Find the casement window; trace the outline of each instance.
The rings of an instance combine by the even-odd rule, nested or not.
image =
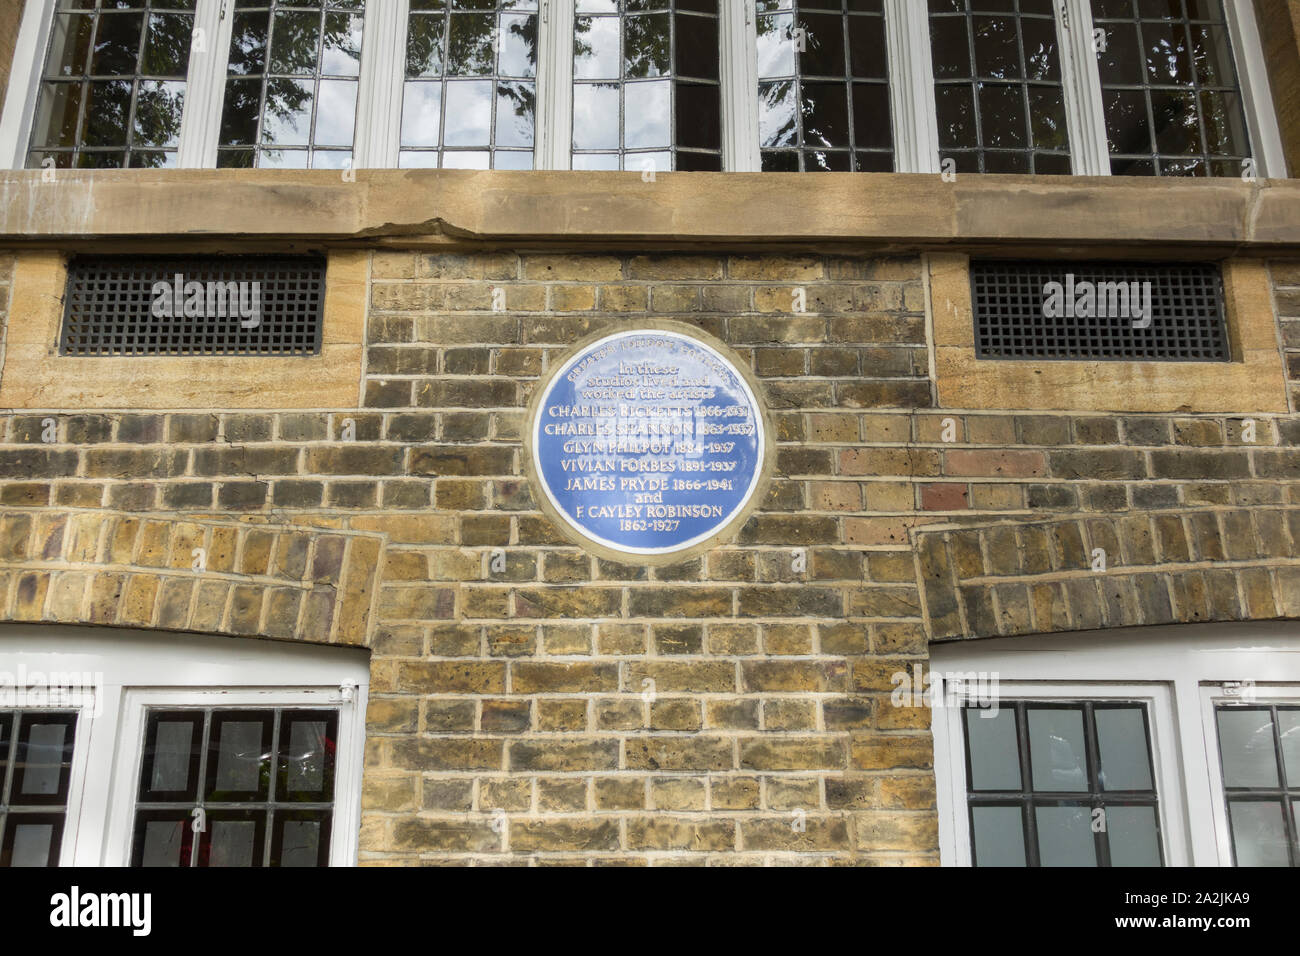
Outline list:
[[[609,170],[858,171],[1119,175],[1282,176],[1285,170],[1252,4],[1219,0],[131,0],[32,0],[27,5],[0,128],[3,161],[17,168],[129,166],[335,168],[344,167]]]
[[[935,84],[935,105],[941,157],[952,158],[954,171],[1053,174],[1071,173],[1070,147],[1055,0],[1007,0],[1003,3],[976,1],[931,2],[930,26]]]
[[[175,165],[185,96],[196,0],[154,0],[150,3],[96,3],[92,0],[58,0],[50,25],[48,52],[35,99],[36,109],[26,166],[39,167],[44,163],[58,168],[163,167]]]
[[[762,169],[776,171],[892,171],[894,167],[890,117],[889,76],[884,9],[882,3],[797,1],[792,4],[760,4],[757,25],[759,122]]]
[[[363,36],[364,0],[326,0],[322,3],[299,0],[239,0],[231,14],[232,23],[218,141],[218,167],[343,168],[351,165]]]
[[[57,864],[67,815],[74,740],[79,713],[73,710],[23,708],[0,710],[0,867],[52,866]]]
[[[399,166],[416,167],[530,169],[534,164],[538,22],[537,3],[499,0],[449,6],[441,0],[409,0],[401,106]]]
[[[935,647],[931,663],[934,695],[940,702],[933,712],[942,858],[946,865],[1003,866],[1297,866],[1300,852],[1300,663],[1294,660],[1300,634],[1292,625],[1190,626],[1126,632],[1122,639],[1102,632],[1066,637],[1001,639]]]
[[[352,649],[278,645],[263,641],[156,634],[101,635],[85,628],[42,628],[39,635],[7,626],[0,637],[0,866],[321,866],[350,864],[355,861],[367,668],[365,654]],[[59,654],[32,653],[31,647],[55,645]]]
[[[721,114],[719,76],[719,8],[717,0],[577,0],[573,24],[572,159],[573,169],[721,170]]]

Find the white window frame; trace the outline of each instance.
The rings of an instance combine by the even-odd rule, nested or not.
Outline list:
[[[61,865],[72,857],[78,839],[79,809],[82,804],[86,784],[89,749],[78,745],[87,726],[103,704],[94,687],[81,683],[62,684],[57,686],[37,685],[28,680],[23,687],[5,688],[14,691],[17,701],[30,700],[39,695],[66,694],[69,703],[65,705],[57,702],[28,706],[20,702],[14,708],[0,707],[0,711],[27,713],[40,712],[62,713],[75,712],[77,716],[67,798],[64,808],[64,818],[59,857]],[[61,663],[52,660],[39,673],[48,674],[63,671]],[[17,675],[20,671],[8,669],[0,662],[0,671]],[[33,669],[29,666],[27,674],[33,674]]]
[[[935,173],[941,171],[927,0],[884,0],[895,168],[899,173]],[[352,163],[354,168],[398,168],[408,0],[367,0]],[[1057,23],[1063,86],[1073,171],[1077,176],[1111,175],[1089,0],[1058,0]],[[722,158],[725,171],[760,171],[755,0],[722,0],[719,7]],[[574,0],[539,0],[538,62],[534,169],[565,170],[571,167]],[[191,52],[177,163],[182,168],[214,168],[233,16],[229,0],[198,0],[195,23],[208,39],[205,53]],[[1285,178],[1286,162],[1263,55],[1258,23],[1252,3],[1225,0],[1226,15],[1258,178]],[[19,30],[9,85],[0,119],[0,167],[23,169],[30,140],[40,77],[46,57],[56,0],[28,0]]]
[[[1249,699],[1243,699],[1243,688],[1226,688],[1220,684],[1206,684],[1201,686],[1202,722],[1206,743],[1206,763],[1213,795],[1212,808],[1216,844],[1222,865],[1231,866],[1233,861],[1232,838],[1227,812],[1227,796],[1223,783],[1222,764],[1218,735],[1216,708],[1222,704],[1261,705],[1275,704],[1294,705],[1300,702],[1300,685],[1262,681],[1248,686]]]
[[[0,672],[99,674],[92,708],[79,713],[60,866],[129,866],[136,796],[143,746],[146,707],[327,707],[339,711],[330,866],[355,865],[359,832],[368,671],[365,653],[350,649],[252,639],[55,626],[0,626]]]
[[[947,643],[931,647],[932,674],[996,673],[1000,698],[1100,700],[1119,698],[1149,700],[1157,791],[1161,811],[1166,866],[1232,866],[1212,701],[1231,698],[1223,686],[1252,680],[1261,699],[1289,699],[1300,694],[1300,624],[1267,622],[1227,625],[1189,625]],[[956,706],[934,712],[935,763],[941,861],[946,866],[970,866],[971,856],[965,777],[965,743]]]
[[[1050,681],[1001,681],[998,696],[1009,705],[1013,701],[1048,702],[1079,701],[1132,701],[1146,705],[1152,746],[1153,778],[1158,802],[1162,848],[1166,865],[1186,865],[1188,858],[1188,829],[1178,794],[1181,790],[1176,760],[1168,755],[1176,752],[1170,691],[1167,685],[1155,683],[1115,683],[1100,687],[1090,684]],[[962,696],[959,692],[952,695],[957,704],[935,712],[933,722],[936,741],[936,771],[937,777],[940,747],[955,744],[962,748],[962,760],[947,764],[943,776],[952,813],[946,820],[941,816],[941,842],[945,822],[951,833],[952,865],[970,867],[973,859],[973,841],[970,835],[964,745],[960,700]],[[973,700],[971,705],[982,708],[986,702]],[[1174,800],[1167,799],[1167,794],[1174,794]]]

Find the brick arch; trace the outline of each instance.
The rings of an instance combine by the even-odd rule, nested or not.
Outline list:
[[[917,528],[912,535],[931,640],[1003,636],[1163,624],[1300,618],[1300,508],[1265,507],[1252,509],[1188,510],[1068,517],[1047,521]],[[1104,552],[1104,570],[1093,569],[1095,552]]]
[[[75,510],[56,513],[41,510],[7,509],[0,511],[0,620],[99,624],[368,646],[384,538],[378,534],[217,519]]]

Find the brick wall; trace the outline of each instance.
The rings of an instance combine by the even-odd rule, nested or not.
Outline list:
[[[8,0],[0,12],[0,92],[7,88],[18,32],[25,6],[24,0]],[[4,97],[0,94],[0,104]]]
[[[1292,411],[1300,410],[1300,259],[1273,262],[1270,270],[1275,292],[1275,304],[1280,326],[1290,392],[1290,406]]]
[[[1299,617],[1300,419],[1255,415],[1255,441],[1247,441],[1240,418],[1186,414],[1051,414],[932,408],[921,259],[802,256],[602,256],[374,253],[363,407],[288,412],[32,410],[4,416],[0,439],[0,603],[6,617],[200,627],[165,601],[144,599],[192,573],[195,591],[222,587],[222,612],[201,618],[203,630],[366,643],[373,653],[360,855],[365,862],[935,863],[937,839],[928,712],[890,705],[891,676],[926,658],[929,639],[1204,619]],[[756,369],[777,435],[777,465],[766,499],[735,540],[680,564],[649,569],[598,559],[567,543],[536,508],[521,467],[523,410],[541,375],[585,333],[670,319],[693,324],[724,340]],[[237,541],[227,563],[187,572],[180,559],[196,528]],[[310,594],[338,594],[348,621],[307,624]],[[109,575],[126,589],[105,611],[85,604]],[[1294,267],[1274,263],[1278,308],[1285,315]],[[1108,549],[1106,571],[1091,570],[1093,548]],[[794,313],[792,288],[804,288],[808,313]],[[273,556],[293,546],[302,560],[284,566]],[[111,544],[123,525],[134,529],[129,546]],[[505,572],[492,572],[493,550],[505,550]],[[794,571],[794,550],[807,551],[807,571]],[[492,312],[493,289],[504,290],[505,311]],[[368,560],[375,579],[344,570]]]

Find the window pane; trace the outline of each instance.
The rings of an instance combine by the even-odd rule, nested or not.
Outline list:
[[[355,132],[356,92],[362,46],[364,18],[364,0],[265,0],[257,5],[268,9],[241,10],[234,15],[218,151],[218,167],[336,168],[349,163]],[[331,148],[318,153],[316,147]]]
[[[1229,800],[1228,806],[1236,864],[1245,867],[1284,867],[1290,865],[1289,842],[1280,801]]]
[[[760,116],[760,148],[764,170],[849,171],[893,170],[893,150],[884,16],[880,5],[849,0],[792,0],[788,3],[760,5],[757,27]]]
[[[223,801],[268,800],[272,741],[273,715],[263,711],[232,711],[213,714],[209,733],[206,796],[209,800]]]
[[[70,777],[75,719],[75,715],[41,713],[24,713],[20,719],[14,758],[14,776],[8,801],[10,806],[65,804]]]
[[[337,719],[335,712],[286,712],[282,718],[279,753],[277,758],[278,776],[276,800],[283,801],[327,802],[332,801]]]
[[[1286,783],[1289,788],[1300,789],[1300,708],[1278,708],[1277,714],[1279,731],[1284,758]]]
[[[1185,9],[1180,3],[1132,4],[1093,0],[1092,9],[1097,28],[1104,32],[1106,49],[1098,57],[1113,173],[1119,175],[1239,176],[1251,151],[1228,29],[1224,21],[1222,0],[1199,0]]]
[[[96,10],[88,2],[80,12],[66,12],[66,4],[55,14],[44,75],[50,81],[40,84],[27,165],[60,168],[146,167],[172,164],[177,146],[194,22],[195,0],[174,0],[151,11],[121,9],[106,3]],[[132,154],[143,147],[149,149],[133,161]]]
[[[192,836],[191,817],[187,811],[137,811],[134,835],[132,865],[138,867],[187,867],[191,865]]]
[[[51,855],[54,849],[56,822],[41,822],[28,815],[14,815],[9,822],[13,838],[12,846],[7,848],[8,865],[14,867],[45,867],[51,865]]]
[[[1095,715],[1100,757],[1099,780],[1104,790],[1148,791],[1152,789],[1152,776],[1143,707],[1123,707],[1119,708],[1096,708]]]
[[[507,156],[497,148],[533,145],[537,56],[537,4],[528,0],[478,0],[473,5],[412,3],[408,27],[399,166],[406,168],[520,168],[522,151]]]
[[[1153,867],[1162,865],[1156,810],[1150,806],[1111,806],[1106,809],[1105,821],[1112,867]]]
[[[1090,806],[1045,806],[1036,808],[1036,820],[1041,866],[1080,866],[1091,867],[1096,865],[1096,846],[1092,828],[1092,816]]]
[[[208,813],[207,828],[201,836],[199,866],[214,867],[254,867],[262,865],[265,813],[258,811],[221,811]]]
[[[283,811],[276,814],[270,865],[284,867],[314,867],[327,865],[327,853],[329,841],[330,819],[328,814],[320,811]]]
[[[975,865],[983,867],[1022,867],[1026,865],[1022,812],[1019,807],[981,806],[972,809],[972,826]]]
[[[1272,713],[1268,708],[1220,708],[1217,713],[1219,742],[1222,758],[1224,785],[1229,788],[1275,788],[1279,782],[1276,750],[1274,745]]]
[[[1052,5],[1028,0],[1002,0],[996,3],[957,0],[930,6],[930,33],[941,156],[957,169],[990,173],[1049,174],[1069,172],[1070,147],[1066,125],[1057,27]]]
[[[574,25],[574,54],[573,121],[571,163],[573,169],[672,169],[721,168],[721,108],[718,81],[719,38],[716,0],[610,0],[577,4]]]
[[[1003,708],[995,712],[984,710],[976,711],[967,707],[964,711],[971,778],[970,789],[978,791],[1012,791],[1021,789],[1021,776],[1015,710]]]
[[[197,793],[199,766],[199,748],[203,726],[203,714],[192,712],[153,712],[147,724],[142,766],[141,799],[155,801],[176,801],[193,802]]]
[[[1060,791],[1083,792],[1088,790],[1088,780],[1082,709],[1053,708],[1049,709],[1031,707],[1028,711],[1028,724],[1033,785],[1035,791]]]
[[[0,868],[15,867],[53,867],[59,864],[60,846],[65,818],[63,813],[11,813],[7,815],[0,815],[0,827],[4,832],[3,840],[0,844]]]

